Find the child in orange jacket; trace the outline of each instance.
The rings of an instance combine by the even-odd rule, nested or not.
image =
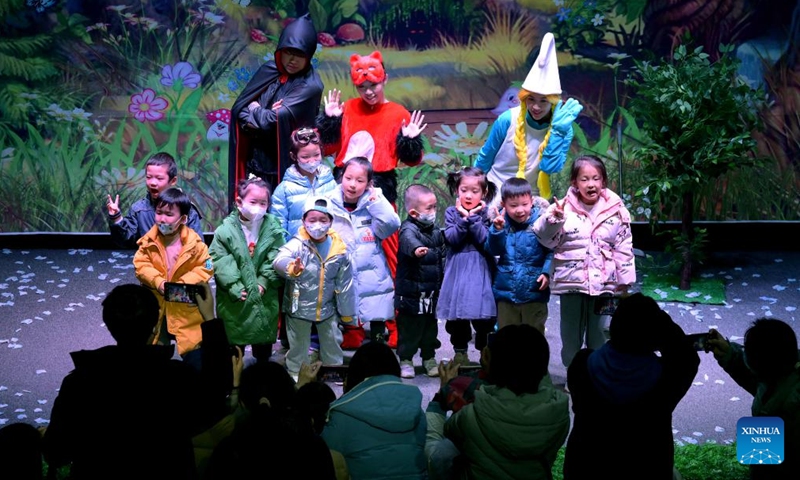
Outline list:
[[[155,203],[155,225],[138,242],[139,248],[134,257],[135,274],[141,284],[151,289],[159,301],[160,311],[160,318],[155,330],[153,343],[168,344],[173,337],[176,341],[178,352],[184,359],[199,366],[199,355],[186,355],[198,349],[202,341],[201,324],[203,319],[196,305],[189,303],[165,302],[164,287],[165,282],[197,284],[209,281],[213,273],[212,261],[207,247],[197,233],[185,225],[191,206],[190,198],[178,188],[170,188],[160,194]]]

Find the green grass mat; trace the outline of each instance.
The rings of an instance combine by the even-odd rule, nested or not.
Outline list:
[[[725,304],[726,299],[724,282],[720,279],[706,278],[693,279],[689,290],[681,290],[678,287],[680,283],[678,275],[663,275],[649,274],[643,277],[641,292],[659,301],[668,302],[679,302],[709,304]]]

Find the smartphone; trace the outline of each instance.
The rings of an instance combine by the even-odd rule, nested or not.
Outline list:
[[[195,295],[197,294],[204,298],[205,290],[199,285],[179,283],[166,282],[164,286],[164,294],[166,301],[184,303],[196,304]]]
[[[345,365],[328,366],[322,365],[318,372],[318,379],[323,382],[332,382],[338,384],[343,384],[347,375],[348,367]]]
[[[696,351],[705,351],[707,343],[709,337],[709,333],[698,333],[696,334],[691,334],[687,335],[692,344]]]
[[[620,297],[606,296],[597,297],[594,303],[594,314],[599,315],[613,315],[615,312],[620,300]]]
[[[487,341],[486,345],[491,348],[493,344],[495,337],[497,333],[496,331],[492,331],[487,334]]]

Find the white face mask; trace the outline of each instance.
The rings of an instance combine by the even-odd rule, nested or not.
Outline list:
[[[304,224],[305,229],[312,238],[316,240],[319,240],[325,237],[332,224],[328,223],[315,222],[315,223]]]
[[[297,162],[297,166],[304,171],[311,174],[316,173],[321,164],[321,160],[317,160],[307,163]]]
[[[253,221],[257,221],[264,217],[266,213],[266,209],[261,207],[257,205],[248,204],[244,204],[238,208],[240,212],[247,220]]]
[[[420,213],[417,218],[417,220],[421,223],[425,225],[431,225],[435,222],[436,218],[436,213],[434,210],[434,212],[426,214],[424,214]]]

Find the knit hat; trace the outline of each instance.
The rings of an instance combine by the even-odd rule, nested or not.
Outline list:
[[[357,54],[350,55],[350,64],[351,68],[350,72],[353,83],[357,86],[367,81],[377,84],[383,82],[386,78],[382,56],[379,51],[373,51],[369,56],[361,56]]]
[[[308,212],[312,211],[316,211],[327,214],[332,220],[333,217],[330,211],[330,206],[329,201],[327,198],[320,196],[313,196],[308,198],[304,205],[303,212],[303,217],[305,217]]]
[[[544,35],[539,54],[531,69],[522,85],[522,89],[542,95],[560,95],[562,92],[558,68],[555,46],[555,42],[553,34],[548,32]]]

